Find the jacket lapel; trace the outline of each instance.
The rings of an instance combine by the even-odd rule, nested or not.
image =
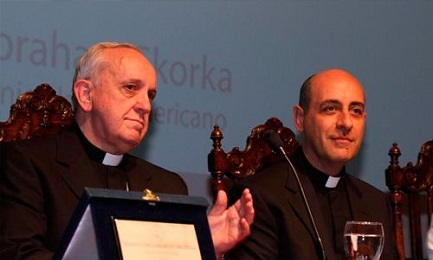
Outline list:
[[[313,185],[308,178],[308,177],[302,174],[298,174],[301,182],[313,217],[324,248],[327,259],[335,259],[333,252],[332,236],[330,232],[330,228],[324,223],[321,211],[317,201]],[[295,177],[292,171],[289,171],[288,181],[286,186],[289,191],[295,195],[289,197],[289,202],[294,212],[296,212],[300,222],[307,228],[309,233],[314,241],[317,241],[318,239],[310,218],[308,211],[304,202]]]
[[[138,165],[139,163],[138,159],[128,154],[125,154],[123,160],[122,164],[126,164],[124,169],[125,171],[128,175],[128,182],[129,180],[131,190],[139,191],[143,191],[150,186],[149,185],[149,184],[151,180],[151,176],[144,166],[145,165]]]
[[[366,201],[363,197],[363,192],[353,183],[354,179],[353,177],[348,174],[347,175],[346,181],[347,185],[347,191],[352,208],[354,220],[361,220],[370,219],[371,215],[371,210],[370,212],[367,210],[371,209],[371,201]]]
[[[105,186],[101,177],[96,174],[90,160],[87,156],[76,133],[69,131],[57,136],[57,150],[56,159],[62,170],[60,171],[66,183],[71,189],[77,198],[81,198],[84,188],[85,187],[91,187],[104,188]]]

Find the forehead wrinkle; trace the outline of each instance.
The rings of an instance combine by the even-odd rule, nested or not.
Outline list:
[[[129,63],[128,58],[130,57],[124,56],[120,56],[117,61],[118,67],[118,71],[117,75],[128,76],[128,75],[134,78],[123,78],[121,82],[126,83],[128,82],[137,84],[141,85],[145,85],[148,80],[152,77],[153,67],[150,67],[152,72],[149,73],[145,70],[139,73],[143,75],[131,75],[127,73],[129,73],[129,69],[125,69],[125,66],[122,65]]]

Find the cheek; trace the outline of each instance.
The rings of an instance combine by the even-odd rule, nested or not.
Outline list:
[[[361,139],[362,139],[363,136],[365,131],[365,120],[361,120],[356,122],[356,127],[355,127],[358,134]]]
[[[310,129],[311,134],[318,136],[324,135],[328,132],[333,129],[334,124],[329,119],[325,119],[320,117],[317,117],[310,120],[307,120],[305,125],[305,129]]]
[[[108,103],[104,105],[99,107],[97,117],[104,121],[105,127],[108,129],[112,129],[109,131],[112,131],[120,128],[123,121],[122,120],[122,108],[118,106],[115,106],[111,105],[107,102]]]
[[[99,94],[99,96],[95,96],[92,103],[93,108],[91,108],[95,111],[97,111],[97,113],[104,116],[104,118],[109,118],[110,114],[116,110],[115,108],[116,106],[112,103],[114,103],[112,99],[106,94]]]

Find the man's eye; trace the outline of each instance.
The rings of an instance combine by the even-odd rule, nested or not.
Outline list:
[[[125,85],[124,88],[129,91],[132,91],[136,89],[136,86],[131,84],[127,84],[129,85]]]
[[[158,92],[154,91],[149,91],[148,94],[149,99],[152,101],[156,98],[156,93]]]
[[[358,115],[362,115],[364,112],[365,111],[361,108],[354,108],[351,110],[353,114]]]
[[[335,107],[331,106],[327,106],[323,108],[323,111],[326,112],[332,112],[336,110]]]

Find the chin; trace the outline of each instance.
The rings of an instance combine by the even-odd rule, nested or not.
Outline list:
[[[337,152],[332,155],[331,155],[334,161],[336,161],[340,162],[345,163],[349,161],[354,157],[352,153],[348,154],[350,153],[337,153]]]
[[[342,163],[346,164],[348,162],[353,159],[353,156],[343,156],[336,158],[336,159]]]
[[[129,137],[120,138],[122,139],[125,146],[130,147],[129,151],[126,152],[128,152],[135,148],[139,146],[142,140],[143,139],[139,137],[135,137],[127,136]]]

